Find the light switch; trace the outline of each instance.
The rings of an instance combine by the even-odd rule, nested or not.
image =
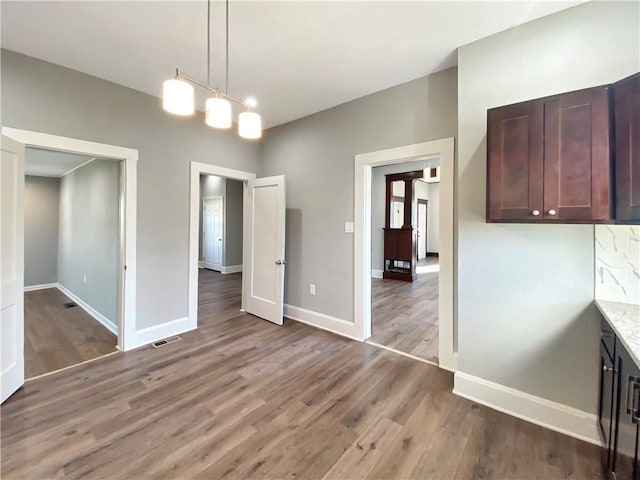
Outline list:
[[[345,234],[346,233],[354,233],[354,222],[345,222],[344,227]]]

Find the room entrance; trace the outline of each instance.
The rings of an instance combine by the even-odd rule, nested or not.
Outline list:
[[[439,308],[438,301],[439,279],[438,250],[438,221],[433,223],[430,231],[428,227],[429,205],[439,205],[439,183],[430,177],[431,168],[438,168],[439,158],[433,157],[373,168],[371,179],[371,275],[371,336],[367,342],[426,361],[437,364],[439,336],[438,332]],[[432,212],[432,216],[437,217],[437,213]]]
[[[121,248],[121,211],[122,161],[87,155],[74,154],[58,150],[27,147],[25,153],[24,200],[24,330],[25,376],[28,379],[91,360],[117,351],[118,319],[118,260]]]
[[[61,270],[64,281],[59,281],[57,276],[48,284],[36,283],[30,286],[53,286],[58,291],[67,285],[65,294],[70,308],[83,310],[103,327],[110,322],[117,334],[117,346],[122,351],[137,346],[135,323],[136,263],[136,175],[138,154],[137,150],[2,126],[2,173],[0,177],[2,194],[2,305],[0,323],[1,348],[3,353],[1,361],[2,402],[25,382],[25,281],[44,273],[34,252],[29,271],[25,271],[25,158],[28,150],[50,157],[56,152],[78,162],[64,171],[70,175],[65,195],[58,194],[58,218],[64,222],[64,228],[58,228],[58,255],[42,253],[47,249],[35,248],[36,253],[65,264]],[[87,255],[110,256],[112,269],[109,285],[102,285],[104,296],[115,300],[110,310],[87,291],[102,274],[101,267],[81,269],[77,261],[75,242],[92,243],[91,235],[95,235],[95,244],[99,245],[108,236],[107,231],[111,234],[109,242],[113,246]],[[87,230],[75,236],[76,227],[83,222],[75,218],[80,210],[93,208],[95,199],[108,191],[107,184],[111,185],[115,205],[110,216],[100,209],[95,218],[85,221],[116,225],[110,230]],[[89,182],[82,188],[76,188],[77,178],[103,169],[117,172],[111,182]],[[52,226],[51,218],[35,218],[33,225],[34,230]],[[82,195],[88,195],[87,191],[94,193],[88,205],[78,198]],[[36,201],[34,211],[41,212],[44,206]],[[40,336],[46,335],[39,326],[35,330]],[[34,340],[33,344],[42,349],[42,343]],[[49,187],[57,181],[45,180]],[[93,259],[88,259],[83,265],[88,266]],[[96,347],[94,351],[100,353],[102,347]]]

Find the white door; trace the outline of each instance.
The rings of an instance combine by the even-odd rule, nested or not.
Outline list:
[[[1,140],[0,201],[1,218],[0,223],[0,265],[1,277],[0,300],[0,373],[1,377],[0,396],[0,403],[5,401],[8,397],[24,384],[24,230],[23,203],[25,146],[3,136]]]
[[[419,203],[418,206],[418,259],[422,259],[426,257],[427,241],[427,205],[423,203]]]
[[[252,180],[248,182],[244,224],[247,231],[246,240],[248,244],[244,249],[244,265],[248,267],[244,276],[246,299],[244,305],[247,312],[282,326],[283,320],[283,299],[285,258],[285,180],[283,175]]]
[[[204,254],[204,266],[211,269],[221,271],[222,267],[223,243],[223,197],[211,197],[204,200],[203,213],[203,232]]]

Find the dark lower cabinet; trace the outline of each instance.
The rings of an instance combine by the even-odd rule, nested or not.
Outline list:
[[[617,480],[640,480],[640,472],[638,462],[638,425],[640,421],[640,371],[624,348],[618,348],[616,369],[619,394],[616,401],[617,411],[615,426],[614,449],[615,453],[611,470],[615,473]]]
[[[600,361],[600,380],[598,414],[599,427],[604,446],[603,455],[603,466],[617,480],[640,480],[640,466],[638,460],[638,451],[640,412],[640,370],[623,345],[615,336],[604,319],[602,319],[601,328]]]
[[[615,432],[613,431],[614,419],[613,415],[614,411],[614,403],[615,381],[616,377],[614,374],[613,360],[605,348],[604,344],[601,344],[600,367],[600,379],[599,400],[598,413],[600,432],[605,447],[603,455],[603,462],[607,469],[610,470],[613,462],[613,442],[611,441]]]

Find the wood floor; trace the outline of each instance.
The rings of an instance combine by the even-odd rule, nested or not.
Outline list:
[[[183,340],[157,349],[148,347],[111,356],[30,382],[2,406],[2,478],[59,478],[118,479],[165,478],[238,479],[242,478],[379,479],[433,478],[448,479],[603,478],[596,447],[491,410],[451,394],[453,375],[438,368],[288,320],[282,328],[239,311],[239,275],[223,275],[202,271],[200,329],[181,335]]]
[[[101,324],[79,307],[65,308],[64,304],[72,301],[57,288],[51,288],[37,291],[26,292],[24,297],[25,319],[25,377],[30,378],[83,362],[116,351],[117,337],[110,332]]]
[[[438,363],[438,283],[439,273],[435,271],[419,274],[417,281],[411,283],[402,281],[372,278],[372,336],[368,340],[433,362]],[[419,267],[432,267],[426,270],[431,270],[438,266],[438,257],[428,257],[419,262]]]

